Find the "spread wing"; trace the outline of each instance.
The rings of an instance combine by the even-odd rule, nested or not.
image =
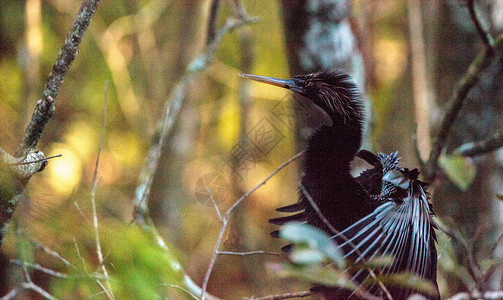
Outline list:
[[[417,175],[417,170],[410,171],[406,170],[399,171],[393,168],[382,176],[383,186],[381,197],[383,202],[378,208],[334,237],[336,241],[342,248],[347,258],[355,263],[366,262],[379,257],[387,257],[391,258],[391,264],[383,268],[374,268],[373,273],[379,275],[383,275],[400,272],[409,272],[436,285],[436,274],[437,254],[435,246],[435,230],[436,226],[432,218],[432,214],[425,190],[422,182],[416,179]],[[401,299],[418,292],[411,288],[388,287],[394,298]],[[369,272],[364,269],[356,272],[352,279],[361,283],[370,278]],[[369,291],[379,288],[374,285]]]

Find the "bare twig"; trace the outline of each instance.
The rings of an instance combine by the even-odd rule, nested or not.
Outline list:
[[[51,276],[64,279],[68,279],[72,276],[59,272],[53,270],[42,266],[38,264],[33,264],[28,262],[24,262],[20,260],[15,259],[11,259],[10,262],[15,265],[20,267],[25,266],[34,269]]]
[[[33,290],[34,291],[43,297],[47,299],[52,299],[50,300],[56,299],[56,298],[46,291],[37,285],[32,282],[31,278],[27,269],[27,262],[22,262],[21,265],[26,282],[22,282],[22,287],[25,289]]]
[[[24,282],[22,285],[23,288],[28,290],[32,290],[34,291],[46,299],[55,300],[56,300],[56,298],[46,291],[37,285],[30,281],[31,282]]]
[[[209,197],[215,209],[217,214],[220,221],[222,221],[222,217],[219,209],[218,206],[215,201],[211,192],[211,191],[207,185],[206,188]]]
[[[68,260],[67,260],[60,255],[60,254],[41,243],[40,242],[33,239],[29,238],[30,242],[36,247],[42,250],[51,256],[59,260],[64,264],[69,267],[75,268],[74,267]]]
[[[220,255],[233,255],[240,256],[259,255],[273,255],[280,256],[283,254],[276,252],[271,252],[259,250],[259,251],[238,252],[226,251],[217,251],[217,254]]]
[[[275,300],[286,299],[299,298],[308,297],[314,295],[314,293],[310,291],[302,291],[300,292],[288,293],[275,295],[271,295],[262,297],[256,297],[248,298],[251,300]]]
[[[475,25],[478,33],[488,51],[493,51],[494,53],[494,40],[492,36],[489,31],[484,28],[475,10],[475,5],[474,0],[468,0],[467,5],[468,3],[468,8],[471,18]]]
[[[103,148],[104,136],[105,131],[106,111],[107,103],[108,81],[106,81],[105,87],[103,107],[102,114],[102,119],[98,152],[96,160],[92,183],[91,194],[91,199],[93,218],[93,226],[95,234],[96,251],[98,258],[99,263],[101,266],[102,271],[105,277],[105,281],[108,288],[104,290],[109,299],[115,299],[109,280],[108,273],[104,263],[103,255],[101,247],[97,213],[95,196],[98,183],[98,171],[101,153]]]
[[[35,147],[39,139],[46,124],[53,114],[55,109],[55,102],[64,79],[73,61],[77,55],[81,41],[99,4],[100,0],[84,0],[70,30],[69,31],[61,48],[55,63],[47,79],[41,99],[38,102],[30,122],[25,132],[24,138],[22,142],[19,146],[15,156],[22,156]]]
[[[13,163],[10,165],[24,165],[36,163],[41,162],[46,162],[46,161],[51,159],[56,158],[62,157],[62,154],[57,154],[59,155],[56,155],[39,159],[34,161],[24,162]]]
[[[15,298],[13,297],[16,297],[18,293],[18,288],[14,288],[12,289],[5,295],[0,298],[0,300],[10,300]]]
[[[503,146],[503,130],[498,130],[493,136],[487,139],[481,141],[468,143],[462,145],[457,148],[454,152],[454,154],[458,154],[471,157],[487,153],[495,150]]]
[[[76,240],[74,236],[73,241],[73,243],[77,253],[77,255],[81,261],[83,265],[85,271],[89,274],[85,260],[82,256],[81,254]]]
[[[80,214],[89,225],[91,223],[87,217],[85,215],[80,207],[76,201],[77,200],[74,200],[74,204]]]
[[[454,91],[446,106],[445,112],[441,120],[438,131],[433,140],[432,150],[429,158],[425,165],[424,172],[429,181],[433,181],[436,176],[438,165],[438,160],[444,148],[448,133],[449,133],[462,107],[466,101],[466,98],[470,90],[479,82],[481,73],[483,72],[497,56],[496,54],[501,52],[503,47],[503,35],[499,35],[494,42],[494,47],[495,51],[488,50],[487,48],[480,52],[471,64],[463,77],[459,82],[457,87]]]
[[[205,294],[212,271],[217,258],[221,243],[226,229],[232,213],[235,208],[254,192],[262,186],[266,184],[269,180],[285,167],[303,155],[305,151],[302,151],[297,154],[281,165],[272,173],[265,179],[260,183],[246,193],[233,204],[227,211],[224,216],[222,221],[222,225],[215,247],[214,251],[206,272],[202,288],[202,299],[205,300]]]
[[[503,233],[502,231],[496,239],[492,247],[491,248],[490,252],[489,250],[489,255],[492,256],[493,256],[495,252],[498,247],[499,243],[503,240]]]

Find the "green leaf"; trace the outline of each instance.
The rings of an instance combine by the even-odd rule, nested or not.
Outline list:
[[[280,229],[280,237],[296,244],[306,244],[312,249],[317,250],[333,261],[339,268],[344,268],[346,265],[343,254],[340,249],[338,249],[336,244],[328,235],[316,228],[310,225],[294,222],[289,222]]]
[[[476,166],[471,158],[457,155],[442,155],[439,160],[440,165],[444,170],[449,178],[459,189],[463,191],[469,188],[476,174]]]

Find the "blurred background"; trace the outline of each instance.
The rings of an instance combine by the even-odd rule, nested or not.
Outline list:
[[[201,286],[222,224],[206,193],[209,187],[221,212],[300,150],[313,127],[314,112],[305,101],[277,88],[244,81],[236,75],[243,72],[284,78],[325,68],[338,68],[350,73],[363,91],[370,118],[365,148],[382,153],[398,151],[403,167],[419,167],[414,148],[414,135],[417,130],[420,155],[427,158],[431,145],[431,135],[450,95],[483,45],[470,18],[465,1],[365,0],[343,1],[242,1],[247,14],[261,18],[257,24],[244,26],[225,36],[211,65],[191,83],[172,132],[168,135],[152,185],[148,204],[153,222],[170,249],[168,256],[143,237],[132,223],[133,203],[142,165],[155,138],[157,120],[164,117],[165,102],[191,60],[204,51],[211,0],[174,0],[124,1],[108,0],[101,3],[85,35],[79,53],[63,83],[57,102],[55,115],[46,128],[38,146],[47,156],[61,154],[60,158],[52,159],[46,169],[31,179],[3,245],[0,258],[0,295],[5,295],[23,280],[19,261],[25,260],[71,276],[63,279],[31,268],[31,279],[57,298],[105,298],[96,281],[78,276],[97,271],[100,266],[96,255],[91,206],[91,185],[98,152],[105,85],[109,82],[104,144],[101,154],[96,202],[105,264],[115,281],[112,285],[117,298],[152,299],[156,294],[178,299],[190,298],[183,291],[163,284],[179,284],[180,278],[165,265],[177,260],[196,284]],[[503,251],[498,244],[501,232],[501,203],[496,196],[503,193],[503,151],[463,160],[461,166],[444,163],[457,171],[441,172],[430,190],[438,219],[458,229],[466,240],[471,254],[482,271],[491,270],[475,279],[465,249],[439,232],[439,283],[443,297],[474,289],[498,290],[503,277],[499,265]],[[20,141],[62,43],[81,3],[74,0],[0,1],[0,145],[11,154]],[[270,238],[269,232],[276,229],[267,220],[279,216],[273,209],[297,201],[300,164],[299,160],[281,171],[240,205],[234,212],[220,250],[237,251],[278,251],[284,242]],[[255,255],[251,256],[218,256],[207,290],[220,298],[231,299],[306,290],[310,284],[276,276],[269,264],[284,260],[278,256]],[[465,143],[491,136],[501,125],[503,75],[502,60],[497,58],[482,75],[481,81],[469,94],[468,101],[449,136],[447,151]],[[503,0],[477,1],[477,11],[487,29],[496,34],[503,30]],[[221,2],[217,25],[237,14],[236,1]],[[40,243],[67,259],[71,267],[41,250]],[[41,298],[39,294],[27,291],[17,295],[21,298]]]

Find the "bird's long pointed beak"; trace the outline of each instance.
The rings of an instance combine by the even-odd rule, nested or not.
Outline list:
[[[268,84],[280,87],[292,90],[296,87],[296,85],[293,80],[289,79],[281,79],[263,76],[254,75],[250,74],[238,74],[239,76],[259,82]]]

